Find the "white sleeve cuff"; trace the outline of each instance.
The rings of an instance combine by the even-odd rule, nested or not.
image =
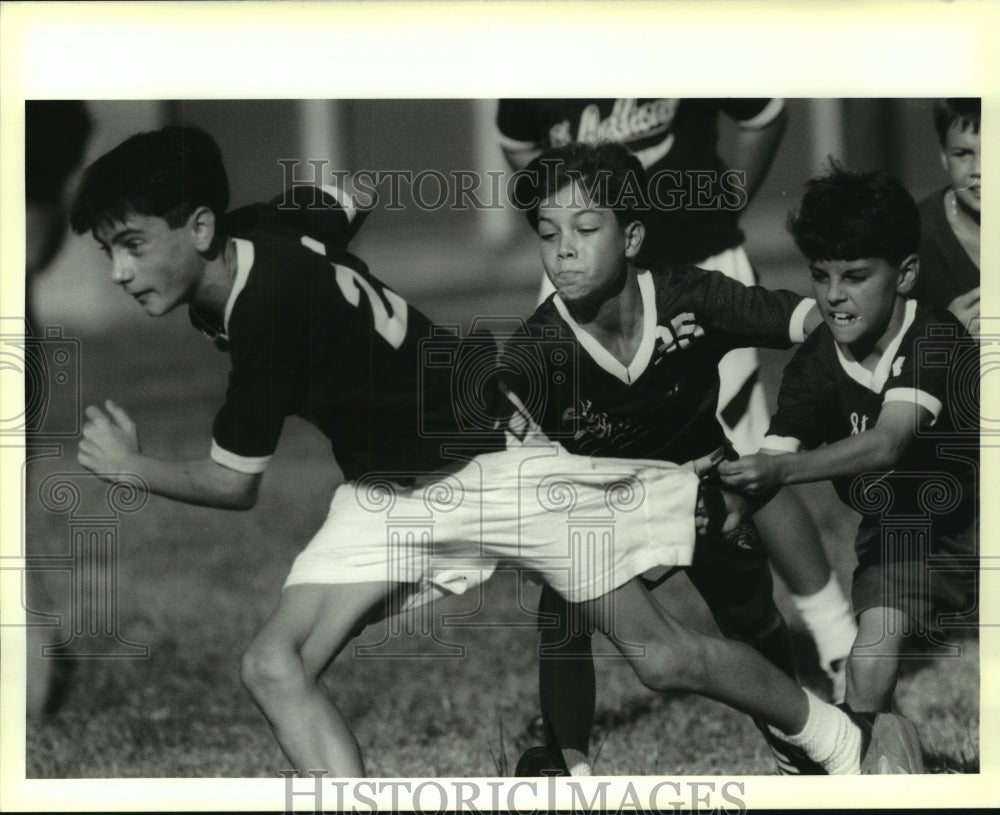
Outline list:
[[[750,119],[738,122],[738,126],[743,129],[762,129],[768,126],[780,115],[784,108],[784,99],[776,98],[770,100],[762,111]]]
[[[498,139],[499,144],[502,149],[509,151],[527,151],[532,150],[541,152],[542,146],[536,141],[529,141],[512,138],[500,133]]]
[[[943,407],[942,402],[925,391],[914,388],[891,388],[884,393],[883,403],[894,402],[904,402],[913,403],[925,408],[932,416],[931,425],[935,424]]]
[[[767,435],[760,444],[760,450],[773,450],[781,452],[792,453],[798,452],[801,446],[801,442],[798,438],[772,435]]]
[[[789,337],[792,342],[798,344],[803,342],[806,338],[804,328],[805,317],[816,303],[815,299],[809,298],[804,298],[793,312],[789,324]]]
[[[272,457],[268,456],[256,457],[244,457],[223,449],[213,438],[210,454],[211,459],[220,465],[245,474],[259,474],[265,471]]]

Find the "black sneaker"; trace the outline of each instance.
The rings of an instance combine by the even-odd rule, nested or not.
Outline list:
[[[547,747],[538,745],[530,748],[524,752],[518,761],[515,770],[515,777],[560,776],[568,776],[569,772],[561,758]]]

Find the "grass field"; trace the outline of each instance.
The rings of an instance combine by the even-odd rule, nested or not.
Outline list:
[[[152,496],[140,512],[120,515],[117,621],[123,639],[150,646],[147,659],[76,660],[63,704],[55,714],[28,724],[27,776],[37,778],[273,777],[287,765],[239,680],[239,655],[274,606],[290,561],[321,522],[338,475],[326,441],[303,423],[291,421],[253,511],[236,513],[189,507]],[[455,628],[435,622],[438,639],[464,648],[462,657],[435,658],[427,637],[400,633],[383,646],[401,656],[363,659],[345,653],[327,677],[366,754],[369,773],[376,776],[476,776],[505,774],[531,739],[526,729],[536,712],[536,636],[525,608],[533,609],[538,589],[505,571],[485,586],[485,610],[474,618],[481,627]],[[114,397],[137,420],[147,452],[179,457],[204,455],[214,412],[224,388],[228,360],[187,326],[184,313],[163,319],[130,322],[106,334],[83,337],[83,404]],[[599,775],[770,774],[776,770],[764,744],[749,720],[712,701],[686,695],[658,696],[642,688],[625,665],[615,659],[599,659],[599,710],[594,732]],[[979,771],[979,656],[977,637],[968,633],[955,638],[961,657],[908,662],[898,695],[900,710],[917,721],[933,772]],[[32,553],[62,554],[69,549],[70,523],[66,515],[41,508],[34,491],[53,472],[78,473],[73,442],[58,456],[38,461],[28,479],[28,540]],[[837,572],[846,580],[852,567],[851,518],[823,486],[808,490]],[[492,293],[416,302],[438,320],[465,321]],[[663,601],[708,628],[706,612],[683,578],[671,581]],[[35,609],[69,615],[67,574],[45,575],[49,598]],[[796,628],[803,682],[822,691],[807,638]],[[84,478],[82,513],[103,508],[104,484]],[[524,313],[530,308],[531,291],[498,296],[500,313]],[[473,611],[476,598],[462,597],[440,607],[442,613]],[[782,357],[768,354],[766,375],[773,383]],[[362,641],[380,643],[385,624],[367,630]]]

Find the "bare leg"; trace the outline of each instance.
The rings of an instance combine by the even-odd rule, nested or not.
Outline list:
[[[359,747],[350,729],[321,680],[325,668],[367,621],[383,616],[389,587],[385,582],[332,585],[311,584],[290,586],[283,591],[277,610],[251,644],[242,661],[243,681],[270,724],[286,756],[298,771],[325,770],[340,777],[359,777],[365,774]]]
[[[601,631],[621,650],[643,683],[652,690],[696,692],[725,703],[780,731],[790,743],[802,749],[807,757],[830,773],[855,773],[860,771],[861,732],[844,712],[809,695],[781,670],[748,645],[735,641],[698,634],[681,625],[656,604],[639,581],[634,580],[612,593],[610,602],[605,598],[582,605],[597,629]],[[645,653],[639,656],[623,644],[636,642],[645,644]]]
[[[765,543],[770,560],[793,594],[801,596],[811,595],[821,590],[828,583],[831,573],[815,522],[796,493],[787,489],[782,489],[754,515],[754,520]]]
[[[627,659],[643,683],[652,689],[696,692],[725,703],[787,733],[797,733],[805,724],[808,712],[808,702],[805,693],[793,679],[748,645],[735,641],[696,633],[683,626],[659,606],[639,582],[634,580],[613,592],[613,602],[595,601],[584,604],[597,629],[603,633],[617,646],[623,643],[641,643],[646,646],[644,656],[626,655]]]
[[[859,616],[859,631],[854,650],[848,662],[846,701],[851,708],[860,712],[889,712],[897,680],[899,664],[899,655],[905,639],[904,631],[909,620],[900,610],[882,607],[868,609]]]

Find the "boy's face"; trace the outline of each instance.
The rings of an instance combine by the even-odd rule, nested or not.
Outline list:
[[[94,232],[94,236],[110,259],[112,280],[136,300],[150,316],[161,316],[179,305],[191,301],[205,264],[198,250],[199,239],[192,227],[192,220],[178,228],[171,228],[166,220],[160,217],[132,214],[122,222],[106,225]]]
[[[912,288],[916,271],[916,255],[911,255],[898,267],[883,258],[868,258],[853,260],[829,260],[810,263],[813,291],[819,309],[836,342],[842,345],[875,343],[883,337],[894,335],[902,321],[904,294]]]
[[[970,128],[962,129],[960,121],[955,123],[948,129],[942,151],[942,163],[950,179],[951,186],[959,200],[965,207],[979,213],[981,205],[981,135]]]
[[[575,181],[539,204],[538,236],[541,242],[542,261],[547,275],[562,298],[568,302],[585,302],[598,304],[613,293],[630,259],[635,257],[642,240],[642,225],[633,223],[624,228],[619,225],[613,210],[593,203]]]

